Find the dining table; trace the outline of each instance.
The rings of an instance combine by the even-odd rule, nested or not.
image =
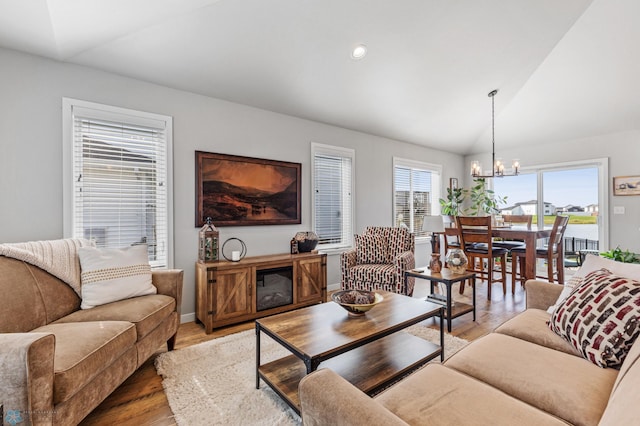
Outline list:
[[[491,228],[492,237],[508,240],[522,240],[525,245],[525,269],[523,272],[525,280],[536,278],[536,251],[538,240],[542,239],[549,238],[551,234],[552,228],[547,228],[543,226],[531,226],[531,229],[524,226],[495,226]],[[454,227],[445,227],[445,234],[448,236],[458,236],[458,229]],[[563,268],[558,268],[558,275],[559,282],[564,282],[562,274]],[[563,259],[563,244],[560,244],[558,248],[560,252],[560,258]]]

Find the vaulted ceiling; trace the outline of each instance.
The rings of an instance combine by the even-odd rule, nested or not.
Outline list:
[[[640,0],[183,0],[0,0],[0,46],[67,62],[87,66],[175,88],[386,137],[463,154],[489,150],[491,106],[487,93],[496,87],[496,145],[502,146],[559,141],[640,128],[640,26],[635,22],[640,14]],[[357,44],[367,45],[367,56],[355,62],[349,55]]]

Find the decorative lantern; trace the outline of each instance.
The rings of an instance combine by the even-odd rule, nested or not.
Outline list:
[[[219,233],[211,221],[210,217],[206,217],[206,223],[199,232],[199,256],[198,258],[199,262],[210,262],[219,260]]]

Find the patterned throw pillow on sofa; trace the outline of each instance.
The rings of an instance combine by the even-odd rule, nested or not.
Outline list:
[[[388,263],[388,248],[386,242],[380,236],[373,234],[365,234],[361,235],[355,235],[356,255],[356,264],[384,264]]]
[[[573,345],[588,360],[602,367],[614,367],[619,368],[631,347],[640,333],[640,282],[613,274],[606,269],[599,269],[586,275],[583,282],[553,311],[549,324],[550,329]]]

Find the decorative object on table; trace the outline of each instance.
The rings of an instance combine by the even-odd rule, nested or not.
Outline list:
[[[293,256],[293,254],[298,254],[299,252],[298,247],[298,243],[294,236],[290,242],[290,252]]]
[[[442,216],[423,216],[422,231],[431,233],[431,244],[432,248],[431,259],[429,265],[429,269],[435,273],[442,271],[442,263],[440,259],[440,253],[439,234],[444,232],[444,226]]]
[[[339,291],[332,294],[332,300],[338,304],[346,310],[350,316],[361,316],[383,300],[383,296],[373,291],[359,290],[342,290],[344,291]]]
[[[462,249],[453,248],[449,250],[446,255],[445,260],[447,264],[449,269],[458,274],[465,272],[467,267],[468,261],[467,257]]]
[[[311,252],[317,246],[318,242],[318,236],[315,232],[311,231],[307,231],[303,232],[297,232],[294,238],[297,243],[297,251],[300,253]]]
[[[246,246],[244,242],[238,238],[233,237],[228,239],[223,243],[222,248],[222,255],[226,260],[236,262],[242,260],[246,256],[247,252]],[[225,247],[230,244],[226,251],[225,252]]]
[[[219,233],[215,226],[213,225],[211,217],[207,217],[205,225],[199,230],[199,251],[198,262],[210,262],[219,260],[219,255],[218,251],[219,243]]]
[[[514,159],[512,163],[512,173],[505,173],[504,168],[505,170],[504,164],[500,158],[496,159],[495,152],[495,102],[494,98],[498,91],[496,88],[487,95],[491,98],[492,110],[492,162],[493,166],[490,174],[483,174],[482,167],[479,161],[475,160],[471,162],[471,175],[475,178],[488,178],[508,176],[518,176],[520,169],[520,165],[519,160]]]
[[[616,177],[613,177],[613,185],[614,195],[640,195],[640,176],[620,176]]]
[[[202,218],[209,216],[219,226],[301,224],[301,163],[296,163],[196,151],[196,226],[202,226]]]

